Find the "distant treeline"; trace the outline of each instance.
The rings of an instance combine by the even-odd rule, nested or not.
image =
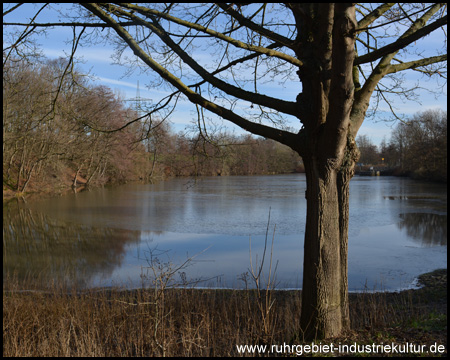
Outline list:
[[[418,179],[447,182],[447,112],[440,110],[429,110],[414,115],[409,119],[399,122],[393,131],[388,142],[385,138],[378,148],[373,144],[368,136],[361,136],[357,137],[356,141],[361,154],[358,164],[375,165],[382,165],[391,169],[393,175],[406,175]]]
[[[10,58],[3,64],[3,187],[17,192],[34,191],[58,191],[73,186],[94,184],[121,183],[134,180],[151,181],[176,176],[247,175],[303,172],[302,159],[291,149],[274,141],[247,135],[238,136],[218,131],[211,134],[195,131],[174,134],[167,121],[147,116],[136,122],[140,115],[108,87],[92,85],[87,76],[76,71],[64,59],[31,61]],[[394,174],[407,174],[415,177],[441,181],[447,181],[447,113],[440,111],[427,111],[399,124],[393,132],[389,142],[384,140],[379,148],[371,143],[367,136],[358,137],[357,142],[361,152],[360,164],[381,164],[396,170]]]
[[[245,175],[283,173],[303,170],[301,158],[290,149],[273,141],[249,136],[233,136],[222,132],[208,135],[190,135],[186,133],[174,134],[167,122],[148,117],[135,122],[119,131],[114,131],[140,116],[137,112],[126,106],[123,100],[106,87],[91,85],[86,76],[70,69],[66,60],[47,60],[32,62],[16,59],[8,59],[3,69],[3,188],[21,192],[59,190],[71,186],[126,182],[132,180],[150,181],[175,176],[226,175]]]

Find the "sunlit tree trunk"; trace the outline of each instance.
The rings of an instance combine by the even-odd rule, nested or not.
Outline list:
[[[349,184],[354,172],[354,167],[358,154],[355,144],[350,140],[346,148],[343,164],[337,169],[324,166],[313,156],[304,159],[307,182],[306,198],[307,202],[307,215],[304,250],[304,264],[301,319],[301,336],[307,339],[335,337],[349,328],[348,286],[347,267],[348,245],[349,201]]]
[[[355,16],[354,9],[350,4],[297,4],[292,8],[299,18],[306,13],[314,22],[298,22],[301,47],[297,55],[305,65],[298,73],[304,89],[297,99],[303,120],[304,127],[300,133],[305,137],[307,146],[299,151],[303,158],[307,181],[307,215],[305,232],[301,322],[301,336],[307,339],[334,337],[342,333],[349,325],[347,270],[348,238],[349,183],[353,174],[355,161],[358,154],[355,143],[350,133],[350,115],[354,97],[353,69]]]

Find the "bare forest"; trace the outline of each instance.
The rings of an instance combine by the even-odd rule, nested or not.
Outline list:
[[[438,182],[447,182],[447,113],[441,110],[427,110],[397,123],[393,129],[389,139],[384,138],[379,146],[375,146],[368,135],[360,135],[355,139],[361,154],[359,160],[359,168],[364,169],[374,165],[381,169],[386,169],[386,175],[407,176],[417,179]]]
[[[3,71],[3,180],[4,188],[20,192],[56,192],[79,186],[113,184],[136,180],[145,181],[156,181],[175,176],[245,175],[287,173],[302,170],[301,158],[292,150],[272,140],[248,136],[237,136],[221,132],[213,136],[196,134],[188,129],[184,132],[174,133],[169,123],[156,119],[150,122],[136,122],[119,131],[115,131],[140,115],[109,88],[93,85],[86,75],[76,72],[72,76],[61,79],[67,64],[63,59],[55,60],[41,59],[41,62],[9,61]]]

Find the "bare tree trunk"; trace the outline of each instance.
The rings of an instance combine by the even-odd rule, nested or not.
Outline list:
[[[347,147],[344,162],[340,170],[337,174],[337,183],[339,207],[339,223],[341,267],[341,307],[342,325],[343,329],[349,329],[350,325],[348,294],[348,238],[349,216],[349,203],[350,193],[349,191],[350,181],[353,176],[356,163],[359,157],[359,152],[354,141],[350,140]]]
[[[85,186],[89,186],[90,182],[93,178],[95,174],[98,170],[100,168],[101,160],[103,159],[100,159],[97,164],[93,171],[92,172],[87,178],[85,185]]]
[[[297,55],[304,65],[298,72],[304,90],[296,98],[304,127],[299,134],[307,139],[305,149],[298,151],[303,158],[307,181],[307,214],[304,250],[304,264],[301,321],[301,336],[308,340],[318,338],[327,338],[340,335],[349,325],[347,270],[348,238],[349,183],[352,176],[357,152],[355,143],[349,134],[350,124],[350,115],[354,99],[353,72],[355,15],[353,5],[344,3],[332,4],[327,3],[311,4],[290,4],[298,21],[299,40],[302,45]],[[305,13],[315,21],[305,22],[301,20]]]
[[[149,181],[152,182],[152,179],[155,168],[157,155],[157,151],[156,146],[153,155],[152,166],[150,172],[148,176]]]
[[[82,166],[81,164],[80,167],[78,167],[75,173],[72,184],[72,188],[76,188],[77,186],[77,178]]]
[[[304,250],[304,264],[301,321],[301,336],[307,340],[318,338],[327,338],[339,335],[349,327],[348,281],[347,272],[348,243],[349,203],[349,184],[354,172],[354,167],[359,153],[354,142],[350,140],[347,145],[343,162],[338,170],[321,165],[314,156],[303,159],[305,167],[307,182],[307,215]]]
[[[31,168],[28,173],[25,179],[25,181],[22,187],[21,192],[25,192],[25,190],[27,187],[31,178],[33,171],[38,162],[37,160],[31,167]]]
[[[343,286],[341,276],[342,268],[341,259],[346,258],[346,254],[341,254],[341,244],[339,230],[339,192],[337,188],[337,172],[331,169],[321,172],[315,159],[304,159],[307,182],[307,215],[304,250],[304,264],[301,321],[301,330],[305,339],[322,338],[332,337],[341,333],[342,323],[341,295]]]

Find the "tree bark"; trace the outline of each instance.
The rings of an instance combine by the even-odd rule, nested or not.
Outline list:
[[[349,208],[349,185],[354,172],[354,167],[359,154],[353,139],[349,137],[346,145],[344,158],[339,169],[325,166],[313,156],[303,159],[305,167],[307,183],[307,214],[304,249],[304,264],[301,321],[301,336],[306,340],[321,338],[328,338],[337,336],[349,328],[348,280],[347,271]]]
[[[304,159],[307,182],[307,214],[304,249],[304,264],[301,321],[301,330],[305,339],[326,338],[340,334],[342,327],[341,293],[343,286],[341,278],[342,265],[340,260],[347,255],[341,253],[341,246],[339,231],[339,195],[337,183],[337,171],[329,169],[324,172],[320,171],[316,158]]]
[[[301,321],[301,336],[306,340],[339,336],[349,325],[347,270],[348,238],[349,185],[357,155],[356,145],[350,134],[350,116],[354,98],[353,66],[356,22],[354,8],[351,4],[296,4],[291,7],[300,20],[306,13],[311,22],[298,21],[299,45],[298,56],[304,64],[298,73],[302,83],[302,92],[297,99],[303,125],[299,135],[303,136],[306,146],[298,150],[304,161],[307,183],[307,213],[304,248],[304,262]]]

